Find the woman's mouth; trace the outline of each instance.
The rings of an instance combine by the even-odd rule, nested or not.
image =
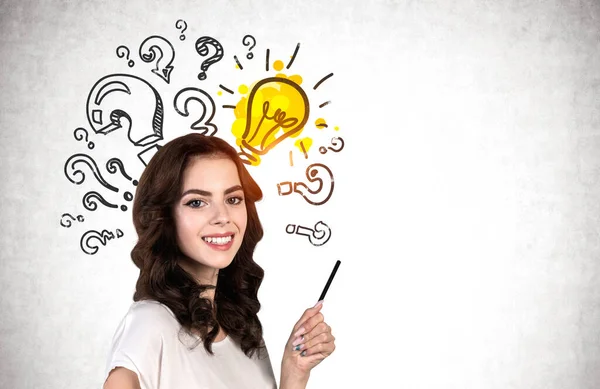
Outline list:
[[[232,245],[234,237],[234,234],[224,236],[208,236],[202,237],[202,240],[210,247],[216,250],[225,251],[229,249]]]

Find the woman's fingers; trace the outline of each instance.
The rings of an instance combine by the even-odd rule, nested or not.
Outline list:
[[[307,358],[307,362],[311,362],[313,360],[321,360],[329,356],[335,349],[335,345],[334,341],[324,343],[319,343],[311,347],[306,349],[301,352],[301,356]]]
[[[306,309],[304,313],[294,327],[293,332],[290,338],[295,338],[312,330],[315,325],[320,321],[323,321],[323,315],[319,313],[322,307],[322,300],[312,308]]]
[[[328,324],[323,321],[316,324],[312,330],[304,334],[300,335],[293,340],[292,345],[295,350],[305,349],[319,343],[329,342],[335,339],[331,333],[331,328]],[[301,344],[305,347],[297,348],[296,347]]]

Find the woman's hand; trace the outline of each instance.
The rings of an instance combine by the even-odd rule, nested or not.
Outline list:
[[[323,314],[320,311],[322,307],[322,300],[315,307],[307,309],[294,327],[286,346],[283,356],[281,370],[281,389],[301,388],[305,388],[311,370],[327,357],[335,350],[334,337],[331,332],[331,327],[325,323]]]

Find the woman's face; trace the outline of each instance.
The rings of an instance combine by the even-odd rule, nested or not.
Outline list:
[[[225,156],[197,157],[192,159],[184,172],[181,193],[184,193],[175,204],[174,213],[178,245],[183,254],[188,257],[180,262],[182,267],[199,278],[208,281],[212,280],[216,269],[226,268],[232,261],[242,242],[247,223],[247,214],[243,190],[235,163]]]

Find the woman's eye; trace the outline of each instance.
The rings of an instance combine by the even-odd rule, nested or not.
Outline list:
[[[199,208],[204,202],[201,200],[192,200],[188,202],[187,201],[186,205],[191,207],[194,208]]]
[[[227,200],[230,205],[236,205],[242,202],[243,200],[243,198],[239,197],[232,197]]]

